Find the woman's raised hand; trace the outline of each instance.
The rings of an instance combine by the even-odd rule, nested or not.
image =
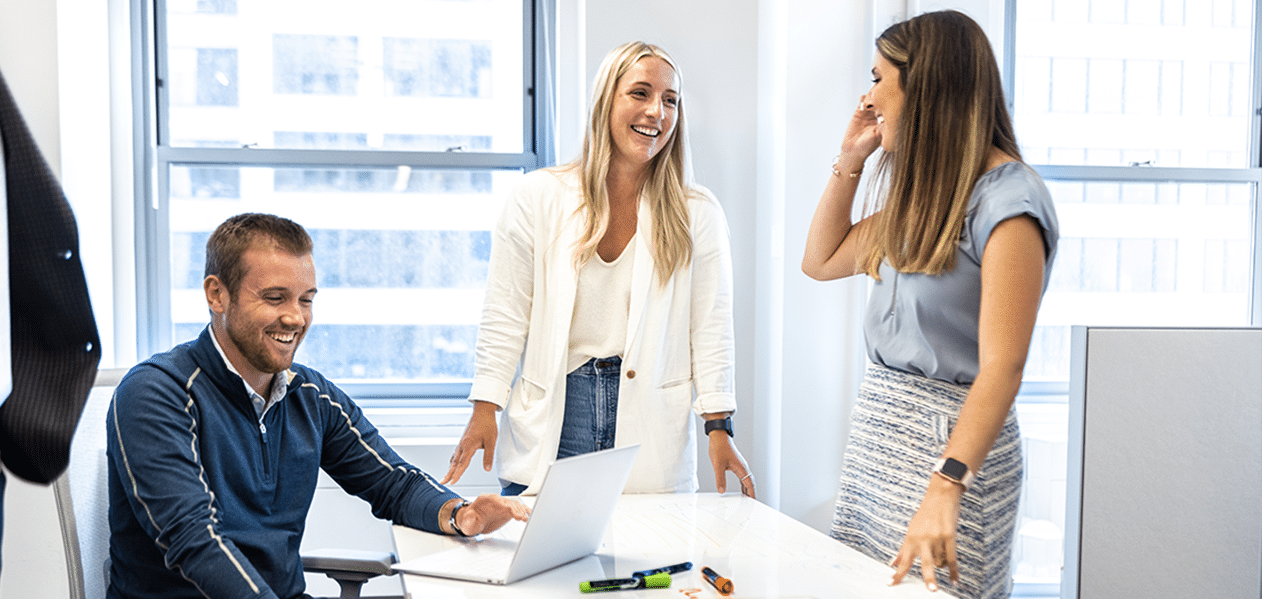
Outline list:
[[[841,160],[839,164],[839,170],[843,165],[852,171],[861,169],[864,161],[869,156],[880,146],[882,137],[882,125],[869,105],[866,94],[861,96],[859,105],[855,110],[847,126],[841,146]]]

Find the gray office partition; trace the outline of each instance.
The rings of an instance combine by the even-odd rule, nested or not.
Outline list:
[[[1073,327],[1072,336],[1065,555],[1062,597],[1067,599],[1166,598],[1262,598],[1262,329],[1178,329]]]

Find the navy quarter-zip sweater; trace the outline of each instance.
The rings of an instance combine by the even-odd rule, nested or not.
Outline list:
[[[211,341],[209,327],[197,338],[135,366],[118,385],[107,419],[110,540],[110,599],[291,599],[305,596],[299,546],[321,468],[346,491],[370,502],[374,516],[436,533],[440,506],[458,496],[395,454],[347,395],[314,370],[297,364],[278,376],[289,376],[288,392],[259,420],[241,378],[230,371]]]

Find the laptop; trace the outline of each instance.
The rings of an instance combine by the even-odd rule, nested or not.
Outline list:
[[[598,548],[630,473],[639,444],[560,459],[549,466],[529,517],[517,541],[493,535],[459,540],[462,545],[394,565],[396,572],[506,585],[550,569],[593,554]]]

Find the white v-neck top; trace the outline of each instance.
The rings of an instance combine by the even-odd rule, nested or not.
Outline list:
[[[605,262],[597,253],[581,268],[578,275],[576,298],[570,332],[566,371],[571,372],[592,358],[603,358],[622,354],[625,349],[633,274],[635,234],[617,257],[611,262]]]

